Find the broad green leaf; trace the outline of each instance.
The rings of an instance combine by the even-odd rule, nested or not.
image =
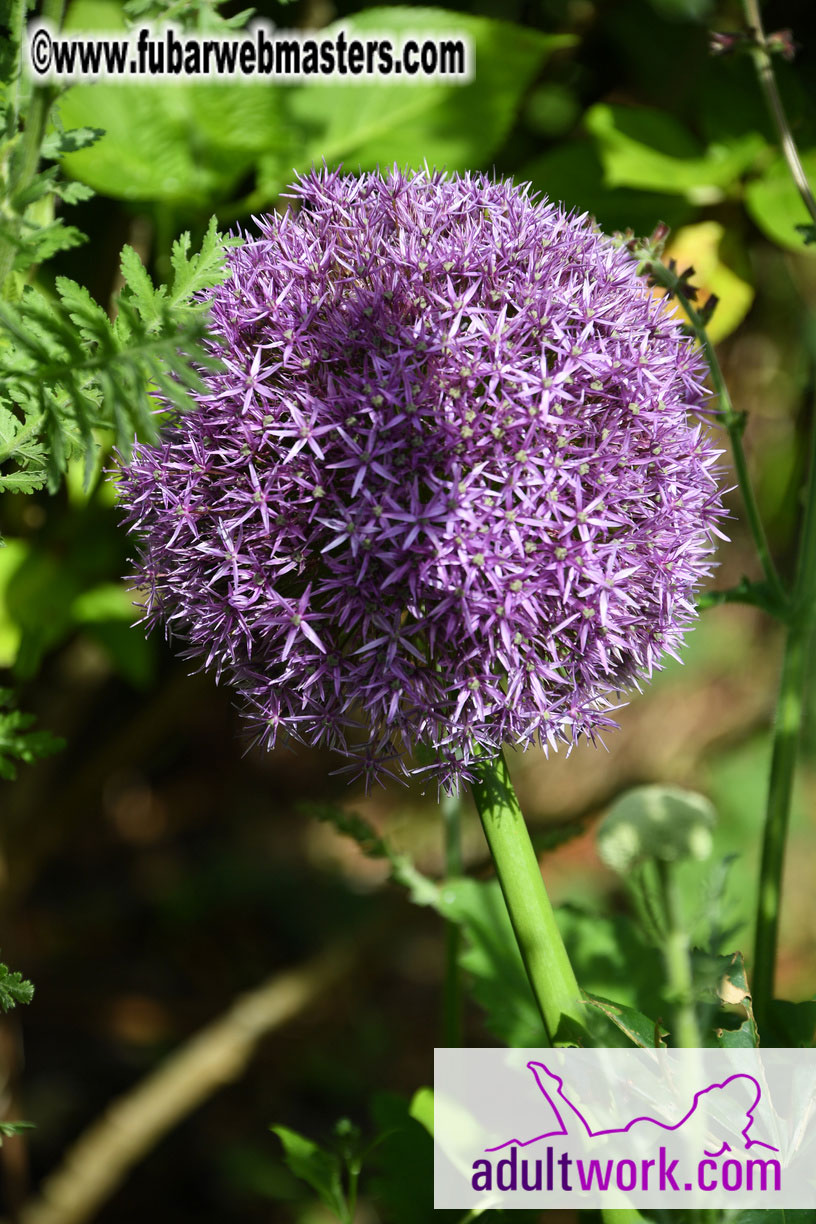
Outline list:
[[[198,211],[212,201],[226,198],[239,180],[251,171],[259,155],[272,151],[284,158],[297,145],[282,113],[282,90],[264,83],[220,83],[179,81],[167,85],[141,82],[137,85],[104,82],[73,85],[58,102],[58,118],[62,129],[103,129],[105,135],[95,143],[67,153],[62,163],[67,172],[104,195],[124,199],[172,204],[181,210]],[[108,0],[74,0],[65,25],[72,29],[117,30],[124,26],[121,6]]]
[[[581,987],[595,997],[612,998],[619,1004],[647,1014],[661,1014],[661,992],[664,976],[663,962],[660,951],[647,942],[634,921],[622,914],[602,916],[570,904],[560,906],[554,911],[569,956]]]
[[[366,1158],[363,1174],[367,1193],[376,1202],[378,1218],[391,1224],[429,1224],[430,1220],[460,1224],[462,1211],[435,1211],[433,1205],[433,1183],[434,1149],[432,1139],[432,1093],[430,1089],[421,1089],[410,1102],[390,1093],[376,1093],[372,1101],[372,1112],[376,1137]],[[428,1096],[431,1096],[430,1129],[427,1124],[426,1109]],[[415,1112],[419,1099],[423,1118],[418,1119]],[[518,1213],[518,1219],[525,1219],[524,1214]]]
[[[762,175],[748,184],[745,194],[746,207],[752,219],[768,238],[779,245],[795,252],[816,255],[816,245],[806,242],[806,235],[796,227],[812,225],[812,220],[791,177],[790,171],[783,156],[779,155],[766,169]],[[813,189],[816,184],[816,149],[810,149],[802,154],[802,166]]]
[[[620,187],[614,188],[605,184],[603,168],[598,150],[590,140],[573,139],[561,143],[522,167],[517,178],[529,180],[535,189],[544,193],[551,199],[592,215],[606,232],[631,229],[640,234],[651,233],[659,221],[664,222],[674,229],[693,217],[694,208],[684,197]]]
[[[123,86],[108,83],[73,86],[59,103],[62,122],[67,126],[83,126],[104,115],[105,135],[98,143],[62,158],[65,170],[103,195],[129,200],[169,203],[188,210],[199,209],[226,198],[263,152],[289,147],[279,139],[283,128],[280,90],[270,86],[190,84]]]
[[[422,37],[464,38],[469,43],[475,78],[467,84],[452,78],[429,79],[383,78],[367,83],[305,85],[297,88],[291,96],[291,113],[309,134],[297,165],[303,169],[324,159],[330,166],[342,160],[347,170],[372,169],[380,165],[420,166],[425,164],[450,170],[487,166],[512,125],[525,92],[552,53],[575,42],[571,36],[550,35],[494,19],[431,8],[373,8],[346,18],[323,32],[327,36],[342,26],[350,35],[389,37],[394,42],[421,31]]]
[[[432,1137],[434,1132],[434,1094],[432,1088],[426,1087],[418,1090],[412,1098],[409,1111],[412,1118],[420,1122]]]
[[[481,882],[468,879],[456,879],[442,885],[439,904],[440,913],[463,928],[467,944],[460,957],[461,966],[471,975],[473,995],[485,1012],[485,1023],[492,1033],[510,1047],[538,1046],[547,1043],[543,1035],[542,1024],[521,959],[498,881]]]
[[[134,592],[121,583],[104,583],[82,592],[74,599],[70,611],[73,619],[78,625],[86,622],[110,620],[132,622],[136,614],[134,607]]]
[[[659,1021],[654,1021],[636,1010],[597,996],[584,993],[583,997],[586,1003],[597,1008],[636,1046],[647,1049],[651,1049],[667,1045],[663,1038],[668,1035],[668,1031],[664,1029]]]
[[[753,133],[703,149],[692,135],[672,116],[661,110],[599,103],[589,109],[585,117],[585,126],[596,141],[603,166],[605,182],[610,187],[626,186],[650,191],[685,195],[691,202],[700,204],[717,202],[727,194],[754,163],[766,146],[763,138]]]
[[[277,1135],[283,1145],[285,1162],[294,1174],[309,1185],[316,1193],[322,1202],[342,1221],[347,1221],[349,1217],[341,1180],[341,1163],[336,1155],[327,1151],[311,1140],[284,1126],[270,1126],[271,1130]]]

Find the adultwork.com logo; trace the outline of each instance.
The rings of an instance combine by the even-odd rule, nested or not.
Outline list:
[[[781,1189],[782,1171],[779,1159],[751,1154],[746,1160],[740,1154],[759,1149],[778,1154],[779,1148],[754,1136],[755,1114],[763,1093],[759,1081],[751,1074],[735,1073],[694,1093],[689,1109],[673,1123],[646,1114],[633,1117],[621,1125],[595,1129],[565,1088],[564,1078],[550,1069],[544,1062],[530,1060],[526,1063],[558,1126],[527,1139],[514,1137],[490,1148],[473,1163],[472,1187],[476,1191],[553,1191],[557,1185],[565,1192],[616,1189],[627,1193],[634,1191],[688,1192],[698,1188],[707,1193],[722,1186],[726,1191]],[[606,1140],[613,1136],[643,1139],[657,1151],[654,1157],[577,1157],[553,1145],[553,1140],[570,1137],[570,1126],[579,1130],[581,1141]],[[681,1157],[669,1158],[666,1137],[677,1138],[685,1127],[693,1148],[696,1140],[705,1144],[691,1171],[692,1181],[679,1171]]]
[[[574,1206],[755,1207],[758,1194],[777,1207],[811,1207],[816,1200],[816,1052],[799,1050],[519,1050],[473,1049],[435,1051],[435,1207],[442,1208]]]

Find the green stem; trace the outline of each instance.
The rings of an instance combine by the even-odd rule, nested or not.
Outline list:
[[[782,149],[792,177],[811,219],[816,223],[816,203],[799,156],[798,150],[790,128],[778,89],[774,72],[772,56],[768,50],[758,0],[743,0],[743,7],[748,24],[755,37],[752,53],[758,77],[768,108],[777,131]]]
[[[443,1004],[443,1026],[444,1044],[449,1048],[462,1046],[462,994],[459,961],[461,934],[458,924],[449,921],[446,925],[445,950],[445,970]],[[442,804],[445,839],[445,872],[448,879],[459,877],[463,874],[463,867],[461,843],[461,797],[457,795],[445,797]]]
[[[12,156],[6,197],[10,201],[28,186],[36,173],[51,107],[57,91],[51,85],[34,86],[25,116],[25,121],[21,139]],[[14,264],[16,249],[13,239],[20,232],[22,216],[8,219],[13,231],[12,239],[0,239],[0,296],[2,296]],[[45,0],[41,16],[56,29],[61,25],[65,0]],[[14,9],[15,19],[21,23],[12,36],[19,36],[18,54],[21,54],[24,31],[23,27],[26,5],[21,5]]]
[[[348,1172],[349,1182],[347,1205],[348,1209],[348,1218],[349,1224],[353,1224],[356,1211],[360,1170],[360,1165],[359,1161],[355,1161],[349,1168]]]
[[[578,985],[558,928],[524,818],[512,785],[505,760],[502,755],[481,765],[472,789],[519,949],[550,1044],[587,1040],[585,1015]]]
[[[816,419],[815,415],[811,425],[810,455],[806,486],[804,514],[798,548],[791,613],[784,650],[781,682],[772,745],[772,755],[763,839],[758,890],[752,987],[754,1010],[760,1033],[773,998],[782,882],[791,800],[801,727],[806,676],[816,611]]]
[[[775,604],[781,609],[787,606],[788,598],[774,564],[752,485],[742,439],[746,419],[745,414],[735,410],[717,355],[702,318],[693,305],[673,271],[649,253],[647,259],[653,279],[671,292],[677,298],[686,314],[708,363],[712,385],[719,403],[719,417],[729,436],[737,478],[745,508],[747,521],[768,588]]]
[[[753,981],[754,1009],[760,1029],[773,997],[782,881],[791,800],[802,717],[803,697],[816,595],[816,425],[813,421],[811,455],[804,519],[799,546],[792,615],[785,645],[776,720],[773,737],[771,766],[762,849],[756,922]]]
[[[664,954],[669,990],[675,1005],[675,1044],[684,1049],[699,1049],[702,1045],[695,1004],[692,967],[688,934],[685,925],[681,901],[673,865],[663,860],[656,860],[667,920],[667,930],[664,945]]]
[[[773,997],[782,881],[792,791],[801,722],[807,635],[800,627],[791,627],[786,640],[775,726],[773,734],[772,755],[763,838],[757,904],[752,990],[754,1010],[760,1033]]]

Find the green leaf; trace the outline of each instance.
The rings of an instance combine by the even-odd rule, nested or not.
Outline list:
[[[0,778],[10,781],[16,779],[18,763],[32,763],[60,751],[64,746],[64,741],[45,730],[36,731],[32,729],[35,719],[33,715],[23,713],[13,707],[13,693],[7,689],[0,689]],[[0,1006],[3,1006],[2,989],[0,985]]]
[[[410,1116],[419,1122],[428,1132],[432,1138],[434,1133],[434,1097],[433,1088],[426,1087],[417,1090],[411,1101],[410,1108]]]
[[[664,1029],[659,1021],[652,1020],[636,1010],[584,992],[583,996],[586,1003],[599,1009],[636,1046],[647,1049],[667,1046],[663,1038],[668,1035],[668,1030]]]
[[[68,174],[106,196],[134,201],[171,204],[186,212],[198,211],[228,197],[240,180],[250,173],[260,156],[272,153],[292,165],[291,134],[283,113],[283,90],[264,84],[211,84],[180,81],[169,85],[142,83],[137,90],[128,85],[102,83],[72,86],[58,102],[61,120],[67,128],[91,127],[104,115],[105,136],[95,144],[64,155],[62,164]]]
[[[10,1137],[18,1134],[28,1129],[33,1129],[35,1124],[25,1121],[0,1121],[0,1143],[2,1143],[2,1138]]]
[[[212,216],[198,252],[190,254],[191,239],[189,232],[185,232],[172,244],[171,263],[174,275],[167,300],[172,308],[190,304],[195,294],[214,287],[222,281],[224,276],[224,247],[239,245],[241,239],[221,237],[217,228],[217,218]]]
[[[737,1028],[731,1028],[723,1025],[714,1030],[717,1044],[726,1048],[754,1048],[760,1045],[760,1041],[753,1011],[752,1000],[745,970],[744,959],[740,952],[724,956],[714,957],[711,962],[714,970],[716,995],[725,1008],[738,1009],[746,1014]],[[740,1013],[726,1012],[726,1019]]]
[[[13,491],[30,493],[42,487],[46,480],[45,459],[45,450],[38,438],[42,427],[42,414],[36,411],[15,410],[0,403],[0,467],[13,460],[17,467],[12,470],[0,471],[0,491]]]
[[[119,264],[126,284],[121,296],[133,304],[146,325],[152,326],[161,318],[166,301],[166,286],[155,286],[138,253],[132,247],[125,245],[122,251]]]
[[[607,233],[631,228],[638,233],[650,233],[661,220],[674,230],[693,217],[693,207],[684,197],[619,187],[614,189],[604,182],[604,170],[598,150],[590,140],[572,139],[557,145],[549,151],[522,166],[518,178],[530,181],[535,189],[543,192],[551,199],[592,215]]]
[[[45,225],[33,229],[24,222],[22,233],[11,240],[17,248],[14,264],[15,271],[24,272],[34,265],[45,262],[61,251],[72,249],[88,241],[87,237],[77,228],[66,224],[61,217]]]
[[[86,288],[62,276],[56,279],[57,303],[29,286],[18,304],[0,303],[0,385],[5,384],[6,404],[0,397],[0,466],[0,487],[30,490],[44,484],[54,491],[73,454],[84,455],[86,479],[93,473],[98,446],[93,431],[103,427],[113,431],[118,449],[127,456],[134,436],[150,441],[156,437],[155,401],[151,393],[156,388],[180,411],[189,407],[189,389],[200,386],[199,368],[215,364],[202,345],[206,322],[206,303],[190,301],[193,295],[216,284],[224,275],[223,246],[213,219],[197,253],[191,253],[189,235],[183,235],[173,247],[173,283],[168,294],[164,287],[155,288],[133,252],[126,251],[122,264],[130,279],[119,299],[119,312],[114,324]]]
[[[296,1176],[306,1182],[317,1194],[321,1201],[342,1221],[349,1221],[349,1215],[341,1180],[341,1163],[338,1156],[325,1150],[313,1141],[284,1126],[270,1126],[271,1130],[277,1135],[283,1145],[285,1163]]]
[[[752,219],[769,239],[782,247],[799,253],[816,254],[816,248],[808,236],[812,226],[812,220],[792,178],[785,158],[780,154],[765,170],[763,174],[748,184],[745,193],[746,208]],[[816,183],[816,148],[808,150],[801,155],[802,166],[811,184]]]
[[[350,16],[321,32],[327,38],[342,27],[352,36],[388,35],[395,43],[420,29],[424,37],[464,38],[470,45],[475,77],[469,84],[453,78],[404,83],[405,79],[396,77],[363,83],[306,85],[296,88],[291,95],[291,112],[295,120],[306,127],[308,135],[297,163],[303,169],[324,159],[331,165],[342,160],[348,169],[427,164],[450,170],[487,166],[512,127],[525,92],[553,52],[575,44],[572,36],[550,35],[494,19],[431,8],[374,8]],[[289,167],[271,166],[271,173],[284,181]]]
[[[17,1005],[25,1005],[30,1003],[34,994],[34,988],[32,983],[23,978],[19,972],[11,972],[5,964],[0,963],[0,1008],[6,1013]]]
[[[556,916],[571,963],[583,988],[595,997],[609,998],[613,996],[618,1004],[649,1014],[661,1014],[660,995],[664,974],[661,952],[647,942],[636,923],[622,913],[605,916],[568,904],[556,908]]]
[[[756,1027],[752,1020],[746,1019],[736,1028],[721,1028],[716,1031],[716,1043],[719,1048],[731,1049],[748,1048],[756,1048]]]
[[[376,1093],[372,1101],[372,1112],[377,1136],[367,1159],[372,1171],[365,1184],[378,1207],[378,1217],[390,1224],[427,1224],[431,1220],[461,1220],[462,1212],[435,1212],[433,1204],[433,1174],[434,1152],[432,1138],[426,1125],[414,1116],[414,1103],[390,1093]]]
[[[441,890],[439,909],[442,916],[462,927],[467,944],[460,956],[460,963],[472,979],[473,996],[485,1012],[485,1022],[489,1030],[509,1047],[539,1046],[547,1043],[539,1014],[518,949],[498,880],[483,882],[468,879],[446,881]]]
[[[71,182],[57,181],[54,185],[53,192],[67,204],[74,204],[92,198],[95,193],[92,188],[87,185],[77,181]]]
[[[598,145],[606,186],[635,188],[661,193],[685,195],[692,203],[714,203],[723,198],[755,162],[766,146],[761,136],[753,132],[703,149],[689,132],[672,116],[661,110],[599,103],[587,110],[584,123]]]
[[[45,137],[41,149],[42,157],[49,159],[57,159],[68,153],[76,152],[84,148],[88,148],[104,135],[104,129],[92,127],[86,127],[67,130],[53,130]]]

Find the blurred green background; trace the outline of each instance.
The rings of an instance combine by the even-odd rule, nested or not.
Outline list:
[[[323,1218],[284,1167],[269,1122],[282,1122],[321,1137],[341,1114],[368,1128],[371,1091],[410,1094],[432,1078],[432,1045],[439,1044],[444,937],[439,920],[387,882],[387,871],[302,810],[302,803],[336,803],[364,814],[432,875],[442,874],[442,834],[434,795],[400,787],[366,796],[331,775],[340,762],[319,752],[253,752],[229,696],[132,625],[127,546],[105,471],[86,493],[78,470],[58,497],[5,495],[0,506],[0,661],[25,708],[68,743],[63,752],[0,784],[2,956],[36,982],[35,1003],[0,1024],[0,1074],[7,1116],[31,1119],[38,1129],[0,1148],[3,1209],[9,1221],[73,1140],[107,1105],[246,990],[348,937],[352,964],[326,992],[257,1048],[249,1073],[214,1095],[156,1146],[94,1218],[114,1222],[317,1221]],[[468,33],[477,54],[472,83],[75,86],[59,102],[64,125],[105,128],[101,142],[66,159],[66,169],[98,192],[65,216],[90,238],[42,268],[41,278],[72,275],[105,304],[119,287],[118,252],[129,241],[158,278],[166,274],[171,241],[185,228],[198,240],[213,212],[223,229],[251,226],[251,214],[276,207],[294,172],[322,159],[352,170],[394,163],[496,171],[595,215],[604,228],[649,233],[660,220],[672,226],[669,254],[697,269],[701,296],[719,296],[713,329],[736,406],[749,414],[746,446],[772,544],[784,572],[792,556],[807,423],[816,387],[816,246],[806,249],[794,227],[807,218],[785,176],[748,57],[711,58],[707,30],[739,28],[740,5],[703,0],[539,0],[450,4],[449,9],[307,1],[256,8],[282,28],[310,28],[340,22],[351,32]],[[573,904],[573,943],[588,984],[602,994],[638,993],[613,939],[613,922],[627,907],[619,882],[597,859],[592,828],[616,795],[634,782],[675,781],[706,792],[719,811],[715,858],[688,873],[689,922],[732,928],[720,951],[747,950],[779,655],[778,633],[762,612],[728,605],[705,613],[683,657],[625,709],[607,750],[582,746],[568,758],[518,757],[513,768],[555,901]],[[779,990],[801,1000],[816,991],[816,821],[816,721],[811,698],[785,887]],[[768,29],[792,27],[799,49],[795,63],[776,62],[780,83],[806,166],[816,174],[816,25],[811,3],[767,5]],[[732,516],[715,586],[758,574],[736,494],[729,495]],[[117,0],[76,0],[67,15],[74,28],[111,29],[124,24]],[[385,1212],[363,1197],[361,1221],[423,1220],[431,1208],[415,1185]],[[469,808],[464,837],[468,869],[487,876],[487,852]],[[468,1044],[494,1042],[475,1005],[466,1015]],[[176,5],[181,20],[196,26],[196,5]]]

